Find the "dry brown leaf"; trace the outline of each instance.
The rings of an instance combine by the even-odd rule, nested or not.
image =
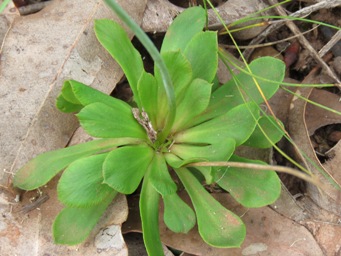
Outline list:
[[[28,160],[38,153],[57,148],[64,147],[78,124],[73,116],[60,113],[55,107],[55,100],[65,79],[73,79],[81,81],[107,93],[110,93],[123,74],[119,67],[103,49],[95,38],[93,30],[93,21],[97,18],[112,18],[114,14],[99,0],[92,0],[82,4],[81,9],[78,1],[55,1],[39,13],[24,17],[18,17],[15,21],[5,40],[1,60],[0,95],[1,99],[0,104],[2,115],[0,129],[1,133],[0,142],[2,149],[0,153],[1,170],[14,171]],[[133,1],[120,1],[123,7],[125,7],[136,20],[141,21],[146,2],[140,1],[138,5]]]
[[[306,107],[305,116],[305,121],[309,136],[310,136],[318,129],[324,126],[332,124],[341,123],[341,115],[336,114],[326,110],[313,104],[307,103]],[[309,100],[317,103],[334,110],[341,112],[340,97],[333,93],[320,89],[313,89],[310,95]]]
[[[58,148],[64,147],[68,142],[78,124],[74,116],[61,113],[55,108],[55,100],[65,79],[74,79],[83,82],[106,93],[110,93],[121,78],[123,73],[119,67],[99,44],[96,39],[93,30],[93,20],[101,18],[111,18],[117,20],[111,10],[105,6],[102,0],[92,0],[80,2],[75,0],[62,1],[56,0],[40,12],[29,16],[15,18],[11,28],[7,34],[2,48],[0,68],[0,109],[1,113],[0,126],[0,164],[1,196],[0,204],[1,216],[0,233],[1,255],[41,255],[51,254],[58,255],[94,255],[98,249],[103,249],[102,255],[112,255],[114,250],[118,248],[120,255],[127,255],[126,245],[122,244],[115,249],[111,246],[103,248],[103,243],[96,243],[101,244],[101,248],[97,248],[94,241],[99,229],[121,224],[127,216],[126,198],[120,195],[96,228],[85,243],[77,247],[58,246],[53,244],[51,226],[54,219],[62,207],[57,200],[55,185],[57,178],[41,190],[49,196],[49,200],[40,206],[40,210],[34,210],[24,214],[16,211],[21,209],[21,205],[30,204],[29,198],[39,196],[37,191],[28,192],[23,195],[24,202],[18,206],[14,201],[16,192],[6,188],[13,172],[24,163],[39,153]],[[137,22],[141,23],[146,1],[128,1],[120,0],[119,2]],[[112,220],[113,216],[121,218]]]
[[[335,180],[331,173],[321,165],[315,153],[311,144],[305,120],[306,101],[303,100],[297,97],[294,97],[291,105],[288,123],[289,131],[292,138],[298,147],[311,161],[303,160],[298,156],[300,163],[307,166],[312,172],[315,175],[326,185],[322,192],[312,184],[307,184],[307,195],[312,198],[315,203],[322,208],[335,214],[341,217],[341,209],[340,204],[341,192],[334,187],[316,167],[319,166],[331,180],[333,180],[340,185],[340,181]],[[296,93],[303,97],[308,98],[312,92],[312,88],[301,88],[297,89]]]
[[[259,209],[247,209],[241,206],[226,193],[212,194],[220,203],[240,216],[246,225],[247,231],[247,235],[245,241],[240,249],[231,249],[213,248],[203,242],[197,231],[197,227],[195,227],[187,234],[173,233],[166,227],[162,220],[162,211],[160,215],[160,229],[162,241],[169,246],[185,252],[196,255],[215,256],[227,255],[231,256],[248,255],[265,255],[269,256],[286,255],[296,256],[303,255],[324,255],[311,234],[306,228],[275,212],[268,207],[264,207]],[[139,214],[138,201],[138,197],[132,197],[128,198],[130,211],[127,222],[123,224],[123,232],[141,232],[141,224]],[[184,200],[190,204],[190,201],[186,193],[181,192],[180,195]]]

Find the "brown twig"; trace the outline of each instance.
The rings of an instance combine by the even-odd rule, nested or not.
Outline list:
[[[340,80],[337,76],[323,60],[311,45],[308,40],[304,37],[299,29],[293,22],[289,20],[285,22],[288,27],[294,34],[299,35],[298,39],[302,46],[308,50],[312,56],[320,65],[333,80],[338,83],[341,84]],[[283,7],[281,6],[276,6],[275,9],[277,10],[278,14],[282,16],[286,16],[287,14]],[[272,4],[278,4],[278,0],[270,0],[268,1]]]
[[[301,18],[307,16],[313,12],[323,9],[327,9],[336,7],[341,5],[341,1],[339,0],[330,0],[326,1],[322,1],[310,6],[301,9],[296,12],[289,15],[291,17]],[[285,24],[281,22],[282,23],[275,23],[271,25],[267,28],[260,34],[250,42],[250,45],[258,44],[262,42],[269,34],[276,30],[277,30]],[[244,51],[243,54],[246,59],[248,59],[254,50],[251,48]]]

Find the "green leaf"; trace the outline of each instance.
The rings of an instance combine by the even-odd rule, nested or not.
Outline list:
[[[281,184],[276,172],[264,170],[256,170],[245,168],[240,168],[231,167],[227,168],[222,168],[218,175],[217,181],[218,185],[231,194],[239,203],[248,208],[262,207],[274,203],[280,195],[281,189]],[[234,156],[229,160],[247,163],[267,164],[261,161],[253,160]]]
[[[97,37],[99,41],[103,46],[111,55],[117,62],[121,67],[125,74],[135,97],[135,100],[139,106],[139,102],[137,88],[138,81],[141,75],[144,70],[142,59],[138,51],[134,47],[131,42],[127,34],[121,26],[117,23],[106,19],[101,20],[95,20],[95,32]]]
[[[209,161],[226,161],[233,153],[235,149],[235,140],[227,137],[223,137],[219,142],[220,143],[215,143],[210,145],[190,144],[173,144],[171,148],[170,147],[170,152],[176,155],[185,160],[195,158],[205,159]]]
[[[245,142],[251,135],[256,126],[259,115],[259,106],[253,103],[246,104],[240,105],[232,109],[225,114],[224,114],[206,122],[175,134],[174,139],[175,143],[186,143],[190,144],[197,143],[205,143],[214,144],[219,143],[222,139],[227,138],[233,138],[236,142],[236,146],[238,146]]]
[[[82,105],[80,101],[78,100],[73,91],[72,84],[76,84],[85,85],[79,82],[72,80],[68,80],[70,81],[64,81],[64,83],[61,92],[61,96],[67,101],[76,105]]]
[[[57,189],[58,193],[58,197],[61,202],[67,206],[72,207],[87,207],[99,204],[108,196],[113,193],[113,189],[103,183],[102,166],[104,161],[108,154],[106,153],[87,157],[77,160],[69,165],[59,181]]]
[[[185,91],[183,92],[184,94],[182,101],[178,103],[176,115],[174,123],[172,129],[173,132],[181,130],[184,127],[188,126],[191,122],[193,118],[203,112],[207,107],[209,103],[211,92],[211,84],[204,80],[200,79],[194,79]]]
[[[188,43],[193,37],[195,35],[199,32],[203,30],[205,23],[205,10],[201,7],[193,7],[184,10],[181,14],[179,14],[173,22],[168,29],[163,42],[161,49],[161,53],[169,51],[174,51],[179,50],[184,51]]]
[[[280,120],[277,121],[280,122],[281,126],[278,125],[275,119],[271,116],[262,116],[259,120],[255,130],[254,131],[251,136],[244,144],[244,145],[253,147],[262,148],[267,148],[271,147],[276,143],[283,137],[284,133],[283,128],[284,130],[284,127]],[[269,138],[265,138],[264,132],[267,136]],[[261,131],[260,127],[263,129],[264,133]]]
[[[151,183],[157,192],[161,194],[163,196],[165,196],[169,194],[173,194],[177,191],[177,187],[175,183],[169,173],[167,165],[164,158],[163,154],[159,153],[155,153],[152,161],[149,166],[150,171],[150,175],[149,178]]]
[[[129,144],[136,144],[141,142],[140,140],[131,138],[120,138],[116,139],[101,139],[65,148],[44,153],[38,156],[30,161],[16,172],[13,182],[14,186],[26,190],[32,190],[44,185],[49,181],[59,172],[77,159],[92,155],[104,151],[113,149],[118,146]]]
[[[179,168],[186,165],[190,163],[198,162],[202,162],[207,160],[204,158],[191,158],[184,160],[183,160],[174,154],[172,153],[164,153],[165,159],[168,165],[169,165],[173,168]]]
[[[167,227],[172,231],[178,233],[186,233],[192,229],[196,223],[196,219],[194,211],[175,193],[163,196],[164,208],[164,221]]]
[[[112,193],[105,198],[102,202],[97,205],[89,207],[83,208],[77,208],[67,207],[62,210],[58,215],[55,220],[53,224],[53,235],[55,243],[59,244],[74,245],[78,244],[85,240],[89,235],[91,231],[95,226],[98,221],[117,194],[117,191],[112,191]]]
[[[206,120],[219,116],[226,112],[226,110],[245,103],[245,101],[252,101],[258,104],[265,102],[261,95],[255,82],[255,80],[257,81],[262,93],[266,99],[270,99],[278,89],[285,75],[285,66],[283,62],[277,59],[270,57],[261,57],[263,58],[258,58],[249,64],[249,67],[253,75],[243,72],[239,74],[213,92],[210,103],[205,113],[197,117],[194,124],[198,124]],[[266,81],[258,78],[254,78],[253,76],[257,76],[266,79]]]
[[[146,177],[143,181],[140,197],[140,203],[139,205],[140,209],[140,213],[142,224],[143,237],[145,246],[149,256],[155,256],[164,255],[159,229],[159,208],[160,194],[155,190],[150,181],[149,176],[149,172],[147,172]]]
[[[191,64],[193,72],[193,78],[200,78],[209,82],[212,82],[217,72],[218,64],[218,50],[217,33],[209,31],[210,32],[201,32],[195,35],[188,44],[185,49],[184,54]]]
[[[175,170],[184,185],[192,201],[196,213],[199,233],[205,242],[211,246],[223,248],[240,247],[245,238],[246,232],[245,226],[239,217],[225,208],[208,193],[188,169],[184,168],[180,168]]]
[[[181,51],[175,51],[170,52],[165,52],[161,55],[166,65],[172,80],[175,95],[176,99],[177,105],[184,95],[184,91],[188,86],[192,80],[192,67],[189,61]],[[160,77],[159,70],[155,68],[155,76],[160,83],[162,81]]]
[[[68,101],[60,94],[57,98],[56,101],[56,106],[61,112],[68,113],[79,112],[84,106],[80,104],[75,104]]]
[[[165,52],[161,55],[169,72],[172,82],[177,106],[185,94],[184,92],[187,87],[192,79],[192,70],[191,65],[182,52],[178,51]],[[168,113],[168,107],[166,98],[165,91],[159,89],[157,99],[158,103],[154,106],[157,106],[157,129],[162,130]],[[159,69],[155,66],[154,74],[159,87],[161,87],[163,80],[160,73]]]
[[[148,115],[150,121],[151,121],[153,128],[156,128],[156,122],[158,115],[159,108],[158,105],[158,94],[159,90],[157,82],[155,78],[150,74],[144,71],[138,83],[138,91],[140,99],[141,104],[144,110]]]
[[[147,139],[147,135],[144,129],[137,121],[134,117],[132,113],[131,109],[122,108],[118,105],[109,106],[105,104],[97,102],[98,103],[93,103],[83,108],[77,115],[81,125],[87,133],[94,137],[111,138],[127,137],[136,138]]]
[[[95,89],[76,81],[72,80],[67,80],[69,81],[65,81],[61,92],[57,99],[57,105],[58,109],[62,111],[67,113],[80,111],[83,107],[88,105],[92,103],[99,102],[106,104],[109,106],[115,107],[116,106],[121,109],[130,110],[130,106],[126,103],[110,96]]]
[[[149,146],[142,144],[141,145],[129,146],[122,147],[110,152],[104,162],[103,167],[104,182],[114,189],[121,193],[127,194],[131,194],[136,190],[142,179],[149,165],[152,160],[154,152]]]

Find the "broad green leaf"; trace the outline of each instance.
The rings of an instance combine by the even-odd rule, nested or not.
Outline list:
[[[137,88],[138,81],[141,75],[144,70],[142,59],[138,51],[134,47],[131,42],[127,34],[121,26],[117,23],[106,19],[101,20],[95,20],[95,32],[97,37],[99,41],[103,46],[119,64],[124,72],[130,85],[135,97],[135,100],[139,106]]]
[[[249,146],[260,148],[267,148],[271,147],[276,143],[283,137],[284,133],[283,128],[284,130],[284,127],[282,123],[278,120],[280,122],[281,126],[278,125],[275,119],[271,116],[262,116],[259,120],[255,130],[254,131],[250,137],[244,144],[244,145]],[[264,133],[266,134],[268,138],[265,137]],[[260,128],[261,126],[262,130]]]
[[[185,90],[191,81],[192,79],[192,70],[191,65],[182,52],[178,51],[173,51],[169,52],[163,52],[162,56],[170,75],[172,81],[177,106],[185,94]],[[159,90],[157,98],[158,101],[157,106],[157,128],[161,130],[163,128],[168,111],[168,107],[165,92],[164,90]],[[157,81],[159,87],[161,87],[163,81],[159,70],[155,65],[155,77]]]
[[[156,120],[158,116],[158,92],[159,90],[157,82],[155,78],[150,74],[146,72],[143,72],[141,77],[138,83],[138,90],[140,101],[144,111],[148,114],[149,120],[151,121],[153,128],[156,128]]]
[[[134,192],[137,188],[141,181],[149,165],[153,158],[154,152],[148,145],[140,144],[142,145],[127,146],[119,148],[110,152],[104,162],[103,166],[103,170],[104,182],[114,189],[121,193],[126,194],[130,194]]]
[[[184,168],[176,169],[177,174],[184,185],[191,199],[196,213],[199,233],[205,242],[211,246],[223,248],[240,247],[245,238],[246,232],[245,226],[239,217],[225,208],[208,193],[188,169]]]
[[[174,51],[179,50],[184,51],[188,43],[192,38],[195,35],[199,32],[203,30],[205,23],[205,10],[201,7],[194,7],[185,9],[182,13],[178,15],[168,29],[163,42],[161,49],[161,53],[169,51]]]
[[[146,177],[143,181],[140,196],[140,201],[139,205],[142,224],[143,237],[146,248],[148,255],[153,256],[164,255],[159,229],[159,208],[160,194],[155,190],[150,181],[149,176],[149,172],[147,172]]]
[[[192,80],[192,67],[189,61],[181,51],[174,51],[170,52],[165,52],[161,55],[166,65],[172,80],[175,95],[177,104],[181,100],[184,95],[184,91]],[[161,82],[160,74],[158,69],[155,69],[155,77]]]
[[[212,82],[217,72],[218,62],[218,50],[217,33],[209,31],[210,32],[201,32],[195,35],[188,44],[185,49],[184,54],[191,64],[193,72],[193,78],[200,78],[209,82]]]
[[[175,120],[172,129],[173,132],[178,131],[190,124],[193,118],[203,112],[207,107],[209,103],[211,92],[211,84],[204,80],[200,79],[194,79],[190,84],[187,89],[183,91],[184,95],[182,100],[177,104],[177,110]]]
[[[57,98],[56,101],[56,106],[61,112],[68,113],[79,112],[84,106],[80,104],[75,104],[68,101],[60,94]]]
[[[96,102],[100,102],[112,107],[116,107],[120,109],[126,109],[127,111],[131,107],[126,103],[110,96],[95,89],[76,81],[72,80],[67,80],[69,81],[65,81],[61,93],[57,99],[57,105],[58,109],[62,111],[67,113],[80,111],[83,107]]]
[[[230,109],[240,104],[242,104],[246,101],[252,101],[258,104],[265,102],[255,83],[255,79],[257,81],[262,93],[266,99],[270,99],[278,89],[285,75],[285,66],[283,62],[277,59],[270,57],[262,57],[254,60],[249,66],[253,75],[259,77],[266,79],[266,81],[259,78],[253,78],[251,74],[243,72],[235,76],[228,82],[213,92],[210,103],[206,111],[195,119],[195,124],[198,124],[204,121],[218,116],[226,112],[226,110]]]
[[[258,105],[251,103],[240,105],[232,109],[225,114],[224,114],[206,122],[175,134],[174,139],[175,143],[186,143],[190,144],[197,143],[205,143],[214,144],[219,143],[222,139],[227,138],[231,138],[235,140],[237,146],[238,146],[245,142],[250,136],[254,130],[256,125],[259,118],[259,109]]]
[[[74,245],[78,244],[85,240],[88,236],[97,223],[100,218],[103,214],[108,206],[112,201],[117,194],[117,191],[112,191],[112,193],[105,198],[102,202],[97,205],[89,207],[83,208],[77,208],[67,207],[62,210],[58,215],[55,220],[53,224],[53,235],[55,243],[59,244]]]
[[[235,149],[235,140],[227,137],[220,139],[219,143],[215,143],[210,145],[194,144],[173,144],[171,148],[170,147],[170,152],[178,156],[182,159],[187,159],[196,158],[205,159],[209,161],[224,161],[230,157],[233,153]]]
[[[196,219],[194,211],[179,197],[177,193],[173,193],[163,197],[164,207],[164,221],[167,227],[172,231],[178,233],[186,233],[192,229],[196,223]]]
[[[155,153],[153,159],[148,168],[150,169],[150,174],[149,178],[151,183],[157,192],[161,194],[163,196],[165,196],[169,194],[173,194],[177,191],[177,187],[175,183],[169,173],[167,165],[164,158],[163,154],[159,153]]]
[[[87,133],[94,137],[109,138],[129,137],[136,138],[147,139],[147,135],[144,129],[137,121],[134,117],[132,113],[131,109],[126,109],[119,106],[109,106],[105,104],[97,102],[98,103],[93,103],[83,108],[77,115],[81,125]]]
[[[130,138],[118,138],[116,139],[100,139],[85,143],[61,149],[44,153],[38,156],[30,161],[17,171],[14,177],[13,183],[15,187],[18,187],[24,190],[31,190],[36,189],[42,186],[52,179],[55,175],[66,167],[71,163],[78,159],[101,152],[113,149],[118,146],[130,144],[136,144],[141,143],[142,140]]]
[[[281,184],[276,172],[264,170],[256,170],[245,168],[240,168],[231,167],[227,168],[222,168],[218,175],[217,181],[218,185],[231,194],[239,203],[248,208],[262,207],[274,203],[280,195],[281,189]],[[232,156],[230,160],[240,162],[262,164],[267,165],[263,162],[258,160],[252,160],[236,156]]]
[[[108,153],[86,157],[78,160],[77,160],[68,166],[60,179],[57,188],[59,200],[68,207],[87,207],[99,204],[108,196],[113,193],[113,189],[107,185],[103,184],[102,165]]]
[[[78,84],[82,84],[76,81],[70,80],[68,81],[64,81],[64,83],[61,92],[61,96],[67,101],[76,105],[81,105],[81,103],[76,97],[72,89],[72,85],[73,83]]]

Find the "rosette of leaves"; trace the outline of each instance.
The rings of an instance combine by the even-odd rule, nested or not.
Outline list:
[[[162,86],[163,78],[159,69],[155,67],[154,74],[147,73],[144,69],[142,59],[121,26],[111,20],[96,20],[95,29],[98,40],[121,66],[133,91],[135,107],[100,92],[76,81],[66,81],[57,100],[57,107],[63,112],[76,114],[80,124],[88,134],[99,139],[82,144],[42,154],[29,162],[16,173],[14,180],[15,186],[27,190],[33,190],[45,184],[59,172],[64,170],[57,187],[59,200],[65,205],[53,224],[53,235],[56,243],[73,245],[82,242],[88,235],[117,193],[131,194],[142,184],[140,195],[140,211],[145,244],[150,255],[163,255],[158,226],[160,199],[164,204],[164,221],[168,228],[175,232],[189,232],[197,223],[199,233],[205,242],[214,247],[239,247],[245,238],[245,227],[240,217],[224,207],[209,194],[202,184],[216,184],[228,192],[244,207],[261,207],[274,202],[280,194],[280,182],[275,172],[223,167],[187,167],[192,163],[200,161],[219,161],[262,162],[242,158],[234,154],[235,149],[242,144],[263,148],[269,147],[281,138],[282,133],[273,118],[260,113],[259,104],[268,99],[275,93],[284,75],[284,63],[272,58],[260,58],[251,63],[249,67],[224,85],[219,86],[216,77],[218,62],[217,32],[203,31],[205,23],[205,11],[198,6],[186,10],[175,19],[165,36],[160,53],[171,77],[175,99],[176,113],[170,129],[164,133],[170,111],[165,91]],[[178,186],[172,177],[176,175],[189,195],[193,207],[186,204],[177,194]]]

